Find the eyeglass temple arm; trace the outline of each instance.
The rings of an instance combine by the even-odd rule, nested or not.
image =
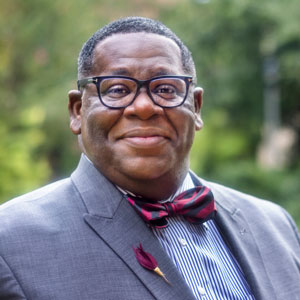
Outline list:
[[[93,78],[83,78],[85,79],[78,80],[77,83],[77,87],[80,92],[81,88],[86,86],[87,84],[91,83],[95,83],[98,81]]]

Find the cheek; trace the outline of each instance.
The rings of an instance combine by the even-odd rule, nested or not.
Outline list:
[[[194,122],[188,122],[190,123],[186,123],[186,125],[190,125],[185,128],[184,127],[184,131],[182,134],[181,140],[182,144],[182,154],[184,157],[187,156],[192,146],[194,138],[195,132],[195,127]]]
[[[83,108],[82,133],[82,139],[87,151],[92,150],[86,147],[92,148],[96,148],[95,150],[99,151],[107,145],[109,133],[113,127],[118,121],[121,115],[121,112],[117,110],[111,110],[105,107],[97,105],[97,106],[86,108],[88,109]]]
[[[183,110],[179,116],[173,117],[174,121],[174,126],[176,130],[178,137],[178,141],[179,145],[178,146],[181,151],[185,153],[191,148],[193,142],[195,131],[195,121],[193,112],[189,109],[183,109]]]

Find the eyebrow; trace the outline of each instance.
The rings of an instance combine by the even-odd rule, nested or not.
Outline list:
[[[167,75],[177,75],[175,74],[169,70],[163,67],[160,67],[160,68],[152,70],[149,70],[150,76],[150,78],[155,77]],[[131,74],[129,70],[125,68],[117,68],[119,69],[112,70],[109,75],[118,76],[118,75],[123,76],[131,76]]]
[[[152,77],[162,76],[167,75],[175,75],[174,72],[171,72],[164,68],[161,68],[157,70],[153,70],[153,72],[151,72]]]
[[[125,68],[120,68],[118,69],[112,70],[110,73],[110,75],[118,76],[116,75],[128,76],[130,75],[129,71]]]

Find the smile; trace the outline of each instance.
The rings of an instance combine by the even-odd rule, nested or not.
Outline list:
[[[137,129],[139,130],[133,130],[128,132],[120,137],[119,140],[123,141],[133,146],[133,147],[144,148],[155,147],[160,145],[170,140],[170,138],[166,133],[161,130],[143,130]]]
[[[124,141],[137,147],[151,147],[160,145],[162,143],[166,142],[168,139],[162,136],[159,136],[155,135],[153,136],[138,136],[126,137],[122,139]]]

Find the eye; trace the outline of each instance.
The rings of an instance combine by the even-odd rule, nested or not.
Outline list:
[[[124,85],[120,85],[114,85],[110,87],[101,93],[105,96],[113,98],[121,98],[127,96],[130,92],[129,88]]]
[[[151,92],[158,96],[169,99],[175,98],[177,94],[177,91],[175,87],[171,85],[167,84],[163,84],[156,86],[154,90]]]

